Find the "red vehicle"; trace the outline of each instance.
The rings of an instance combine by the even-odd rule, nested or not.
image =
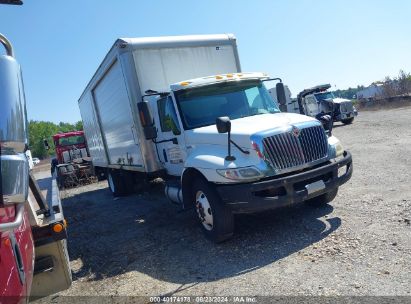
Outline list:
[[[28,160],[25,153],[28,147],[26,109],[23,85],[20,66],[14,58],[12,44],[0,33],[0,43],[6,48],[6,55],[0,55],[0,204],[0,303],[23,303],[28,301],[30,297],[42,297],[67,288],[71,285],[71,274],[66,244],[67,232],[56,180],[45,176],[42,180],[41,188],[30,171]]]
[[[0,232],[0,252],[1,256],[0,267],[0,293],[1,297],[5,297],[11,302],[18,302],[26,297],[30,294],[33,277],[34,265],[34,245],[32,233],[27,212],[24,205],[20,206],[4,206],[0,208],[0,226],[18,221],[20,225],[13,229],[6,230],[3,228]]]
[[[59,164],[69,163],[73,159],[84,157],[88,157],[87,147],[83,131],[71,131],[73,132],[61,133],[57,134],[53,136],[54,146],[55,144],[56,156]]]
[[[83,131],[72,131],[70,132],[54,134],[53,141],[55,146],[56,156],[52,161],[51,166],[52,175],[57,169],[57,180],[60,188],[73,187],[83,184],[89,183],[93,181],[94,174],[92,165],[87,148],[87,145]],[[46,148],[49,148],[47,141],[45,141]]]

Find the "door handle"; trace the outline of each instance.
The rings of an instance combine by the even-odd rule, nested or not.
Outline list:
[[[16,239],[14,233],[10,233],[9,238],[11,242],[12,248],[14,255],[18,273],[21,284],[23,285],[25,281],[25,278],[24,265],[20,249]]]
[[[24,211],[24,207],[25,207],[23,203],[19,203],[18,205],[17,203],[17,210],[15,218],[13,222],[6,223],[0,224],[0,232],[9,231],[18,228],[21,224],[23,220]]]
[[[165,149],[163,149],[163,155],[165,162],[168,162],[167,154]]]
[[[178,144],[178,140],[175,136],[174,138],[162,140],[160,141],[154,141],[155,144],[158,144],[167,142],[171,142],[176,145]]]

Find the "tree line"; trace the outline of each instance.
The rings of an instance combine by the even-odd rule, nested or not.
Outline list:
[[[363,85],[359,85],[355,88],[348,87],[350,88],[343,90],[340,89],[333,91],[334,95],[337,97],[348,99],[355,99],[355,98],[357,95],[357,93],[365,88]]]
[[[371,85],[377,85],[381,86],[381,91],[378,97],[381,98],[388,98],[402,96],[411,94],[411,73],[400,70],[397,76],[393,77],[387,76],[381,81],[377,81],[372,83]],[[333,91],[334,95],[338,97],[349,99],[356,99],[358,95],[357,93],[365,88],[364,86],[360,85],[355,88],[350,88],[343,90],[337,90]]]
[[[52,122],[32,120],[29,123],[29,147],[31,151],[33,157],[37,157],[42,159],[51,156],[55,155],[55,149],[54,144],[52,140],[52,136],[60,132],[78,131],[83,130],[83,124],[81,120],[73,124],[62,122],[56,124]],[[46,150],[44,146],[44,139],[47,139],[50,145],[50,149]]]
[[[402,70],[401,69],[397,77],[391,78],[387,76],[382,83],[382,90],[381,97],[383,98],[387,98],[403,96],[408,95],[411,93],[411,74]]]

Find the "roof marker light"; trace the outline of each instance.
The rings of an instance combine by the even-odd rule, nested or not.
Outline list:
[[[218,75],[214,77],[218,80],[224,79],[223,78],[223,76],[219,75]]]
[[[191,83],[189,82],[181,82],[180,85],[183,86],[187,86]]]
[[[233,78],[233,74],[226,74],[226,77],[229,78]]]

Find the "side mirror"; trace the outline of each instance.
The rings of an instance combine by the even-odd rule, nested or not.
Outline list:
[[[231,122],[229,118],[230,117],[218,117],[216,120],[216,126],[219,133],[230,133],[231,131]]]
[[[139,115],[145,138],[145,139],[150,140],[157,138],[157,130],[154,124],[154,121],[148,106],[148,103],[144,101],[137,103],[139,114]]]
[[[276,84],[276,89],[277,99],[280,105],[280,110],[284,112],[286,112],[286,103],[287,103],[285,90],[284,86],[282,82],[280,82]]]
[[[228,154],[225,158],[225,160],[229,161],[233,161],[236,159],[235,157],[231,155],[231,122],[229,118],[230,117],[218,117],[216,120],[216,126],[219,133],[228,133],[228,143],[227,141],[228,147]]]
[[[47,151],[50,150],[50,147],[48,142],[47,139],[44,139],[43,141],[44,147]]]
[[[331,115],[329,115],[320,113],[316,115],[316,119],[318,119],[322,124],[324,128],[327,135],[330,136],[332,135],[333,123],[333,119]]]

